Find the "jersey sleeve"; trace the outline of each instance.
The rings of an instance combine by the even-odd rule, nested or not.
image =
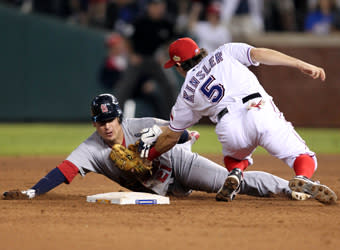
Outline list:
[[[65,177],[66,179],[66,183],[71,183],[71,182],[76,175],[78,174],[79,170],[72,162],[65,160],[62,163],[57,166],[57,167],[62,173]]]
[[[91,152],[88,148],[85,143],[82,143],[73,151],[72,152],[66,159],[67,162],[70,163],[77,168],[78,168],[79,172],[82,176],[84,176],[89,172],[97,172],[96,168],[98,168],[95,158]]]
[[[175,105],[173,107],[171,112],[170,119],[169,128],[174,131],[178,132],[182,131],[198,122],[201,117],[202,116],[197,113],[182,100],[182,99],[178,98]]]
[[[224,45],[225,52],[230,56],[234,58],[244,65],[248,67],[252,65],[255,66],[259,66],[259,63],[252,60],[250,54],[251,49],[254,48],[254,47],[245,43],[229,43]]]

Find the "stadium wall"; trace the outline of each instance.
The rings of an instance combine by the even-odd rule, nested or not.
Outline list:
[[[292,34],[288,33],[280,34],[271,33],[257,37],[253,37],[249,42],[258,47],[270,47],[324,68],[326,73],[326,78],[325,82],[313,79],[292,68],[267,66],[253,67],[251,69],[257,76],[264,87],[273,97],[276,104],[285,115],[286,119],[292,122],[295,126],[316,127],[340,127],[340,109],[338,105],[340,98],[340,72],[339,68],[340,48],[340,35],[317,36],[309,34]]]
[[[92,97],[101,91],[97,82],[97,72],[106,50],[103,45],[104,33],[73,25],[52,18],[32,14],[28,15],[22,14],[15,9],[0,7],[0,29],[2,33],[0,41],[0,80],[1,84],[0,99],[1,106],[0,113],[0,121],[77,121],[89,119],[89,104]]]
[[[82,121],[89,120],[89,103],[91,98],[102,91],[97,79],[98,68],[105,54],[105,49],[103,45],[105,35],[104,32],[74,25],[53,18],[33,14],[25,15],[16,10],[0,6],[0,28],[2,32],[0,42],[0,106],[0,121]],[[269,33],[243,40],[255,46],[274,48],[321,66],[325,68],[327,76],[326,83],[311,79],[294,69],[265,66],[249,68],[256,74],[267,91],[273,96],[276,103],[289,121],[292,121],[295,126],[315,127],[340,127],[340,110],[337,105],[340,98],[340,73],[339,69],[340,47],[339,35],[329,36],[315,36],[303,34],[276,33]],[[209,123],[208,119],[202,119],[200,123]]]

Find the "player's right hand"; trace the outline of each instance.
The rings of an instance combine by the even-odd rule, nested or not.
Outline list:
[[[147,159],[149,155],[149,152],[151,148],[153,145],[143,143],[143,142],[141,139],[138,146],[138,152],[140,152],[140,157],[143,158]]]
[[[156,143],[157,139],[162,132],[161,128],[157,125],[155,125],[151,128],[145,128],[142,130],[141,130],[139,134],[141,138],[140,137],[140,142],[138,148],[139,153],[140,151],[140,157],[143,158],[148,158],[149,152],[152,146]]]

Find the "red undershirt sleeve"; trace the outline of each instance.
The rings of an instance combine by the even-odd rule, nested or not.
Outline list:
[[[78,174],[79,170],[73,163],[67,160],[64,160],[57,168],[60,170],[67,180],[67,184],[71,183],[71,182],[76,175]]]

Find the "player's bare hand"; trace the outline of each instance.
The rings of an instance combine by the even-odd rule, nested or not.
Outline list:
[[[300,62],[298,66],[299,70],[305,74],[308,75],[314,79],[320,78],[323,82],[324,80],[325,82],[326,76],[325,72],[323,68],[312,65],[304,62]]]

